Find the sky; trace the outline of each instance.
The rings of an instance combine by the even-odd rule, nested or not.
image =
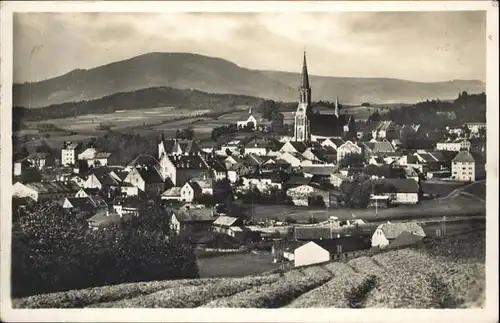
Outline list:
[[[87,69],[151,52],[188,52],[226,59],[242,67],[253,69],[300,72],[303,50],[307,51],[309,74],[316,75],[352,77],[386,77],[425,82],[436,82],[457,79],[473,79],[486,81],[486,13],[482,11],[436,12],[319,12],[313,13],[297,12],[275,13],[20,13],[14,14],[14,82],[37,81],[61,75],[75,69]]]

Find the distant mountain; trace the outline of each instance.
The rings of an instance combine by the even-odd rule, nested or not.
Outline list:
[[[58,77],[34,83],[13,84],[13,105],[36,108],[53,104],[94,99],[120,92],[126,92],[151,87],[166,86],[181,89],[194,89],[211,93],[222,93],[246,95],[284,101],[297,101],[297,89],[299,81],[299,73],[252,70],[240,67],[233,63],[222,59],[187,53],[151,53],[87,70],[78,69]],[[363,102],[389,103],[394,102],[417,102],[427,99],[438,98],[443,100],[455,98],[460,91],[475,93],[486,91],[484,82],[473,80],[458,80],[434,83],[424,83],[384,78],[355,78],[312,76],[310,78],[314,100],[333,100],[338,95],[344,103],[359,104]],[[30,91],[32,101],[29,105]],[[299,62],[296,70],[300,69]]]

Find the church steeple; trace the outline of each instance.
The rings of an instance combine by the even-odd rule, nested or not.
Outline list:
[[[308,89],[310,88],[309,81],[307,66],[306,56],[306,52],[304,51],[303,63],[302,67],[301,84],[300,88],[303,89]]]
[[[306,56],[306,52],[304,51],[301,79],[299,91],[299,102],[302,103],[307,104],[308,108],[308,113],[310,113],[311,105],[311,89],[309,81],[307,66]]]

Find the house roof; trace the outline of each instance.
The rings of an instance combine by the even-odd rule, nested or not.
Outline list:
[[[66,198],[73,207],[74,208],[79,208],[83,209],[88,208],[94,208],[95,206],[92,200],[89,198],[83,197],[85,198]]]
[[[213,184],[211,179],[206,180],[202,179],[193,178],[191,181],[191,183],[196,183],[200,189],[208,189],[213,187]]]
[[[285,143],[282,147],[288,143],[294,147],[294,149],[300,153],[303,153],[308,147],[305,143],[301,142],[290,141],[286,143]]]
[[[341,173],[335,173],[330,176],[334,176],[339,179],[344,181],[348,181],[349,179],[350,178]]]
[[[75,193],[79,191],[80,187],[76,183],[72,182],[64,182],[53,181],[49,182],[36,182],[24,184],[28,187],[35,190],[40,193],[44,194],[67,193]]]
[[[311,178],[310,177],[306,177],[302,174],[300,174],[294,173],[296,174],[292,174],[286,183],[286,185],[307,185],[311,182]]]
[[[221,215],[214,221],[213,225],[227,227],[229,227],[233,226],[238,222],[239,218]]]
[[[164,183],[163,179],[156,169],[157,168],[151,167],[143,167],[145,168],[141,168],[137,169],[137,170],[139,174],[146,184],[155,184]]]
[[[96,152],[95,156],[94,154],[94,159],[98,159],[109,158],[111,155],[111,153],[105,152]]]
[[[377,229],[381,229],[387,239],[394,239],[398,237],[402,233],[405,231],[419,235],[425,237],[425,233],[420,225],[414,222],[396,222],[392,223],[385,223],[378,226]]]
[[[63,149],[73,150],[78,148],[80,145],[78,143],[74,143],[68,142],[70,143],[66,143],[63,145]]]
[[[475,160],[472,154],[468,152],[464,151],[460,151],[455,157],[452,161],[453,162],[475,162]]]
[[[376,126],[375,130],[378,131],[385,131],[391,126],[392,122],[393,121],[380,121],[378,125]]]
[[[343,237],[331,239],[325,239],[313,242],[321,247],[326,250],[331,254],[337,254],[338,252],[337,246],[342,246],[342,252],[346,252],[358,250],[369,249],[371,244],[367,240],[362,238],[358,236],[346,236],[348,237]]]
[[[300,171],[304,173],[307,173],[315,175],[330,175],[336,173],[338,170],[338,166],[301,166]]]
[[[180,169],[190,170],[195,169],[201,169],[205,170],[208,169],[206,164],[202,158],[203,157],[201,157],[197,155],[170,155],[169,160],[174,164],[175,168]]]
[[[201,151],[201,149],[195,140],[178,140],[178,143],[179,147],[183,153],[187,154],[192,153],[196,153],[200,151]]]
[[[424,158],[424,161],[428,163],[435,162],[438,160],[431,155],[432,154],[426,153],[418,153],[418,157],[419,155],[423,160]]]
[[[28,159],[39,160],[47,158],[49,155],[48,153],[42,152],[34,152],[36,153],[32,153],[27,157],[25,158]]]
[[[369,142],[362,142],[366,149],[374,153],[379,153],[394,152],[395,150],[389,141],[371,141]]]
[[[207,161],[208,166],[212,169],[217,172],[225,172],[226,170],[226,169],[225,165],[221,162],[217,160],[209,160],[211,161]]]
[[[424,239],[424,237],[420,235],[413,234],[407,231],[404,231],[399,235],[392,241],[390,242],[389,246],[391,247],[395,247],[406,246],[414,244]]]
[[[386,178],[383,180],[385,184],[387,184],[391,185],[395,187],[397,193],[418,193],[420,190],[419,184],[413,179],[397,178]]]
[[[344,134],[343,127],[344,125],[348,125],[353,116],[346,114],[342,114],[338,115],[338,117],[334,114],[313,114],[308,117],[310,124],[310,131],[312,135],[327,137],[339,137]]]
[[[406,162],[409,164],[419,164],[420,162],[417,156],[411,155],[407,155],[406,158]]]
[[[264,163],[265,161],[258,156],[254,154],[247,154],[244,159],[249,165],[254,166],[258,166]]]
[[[145,155],[140,155],[138,156],[128,164],[129,167],[146,166],[155,166],[159,164],[158,160],[152,156],[147,154],[143,154]]]
[[[211,222],[215,221],[216,217],[211,209],[203,208],[201,209],[193,209],[179,210],[175,210],[173,213],[176,218],[179,222]]]
[[[182,187],[173,187],[169,189],[167,189],[163,194],[162,192],[162,196],[179,196],[181,195],[181,191]]]

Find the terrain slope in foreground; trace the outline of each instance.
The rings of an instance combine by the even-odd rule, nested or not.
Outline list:
[[[282,275],[274,274],[236,278],[223,278],[149,282],[118,285],[33,296],[21,299],[13,299],[14,308],[114,308],[140,307],[151,308],[239,307],[255,308],[308,307],[361,308],[365,307],[382,308],[460,308],[481,307],[484,301],[485,279],[485,232],[478,231],[429,241],[421,245],[403,249],[385,252],[372,257],[363,257],[344,262],[332,262],[320,265],[290,270]]]

